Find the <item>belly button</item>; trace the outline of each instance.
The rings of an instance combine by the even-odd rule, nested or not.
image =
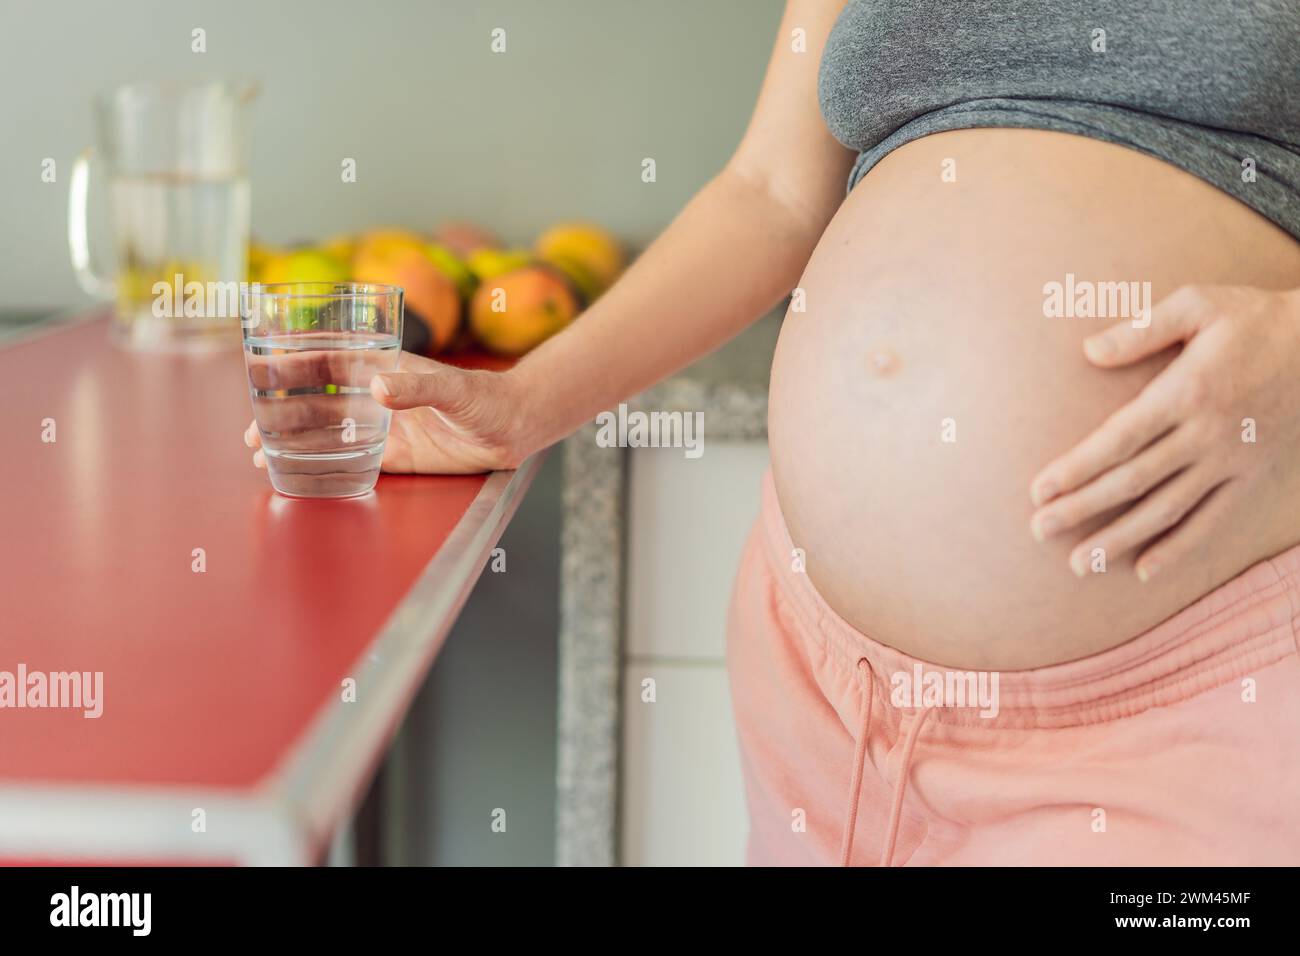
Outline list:
[[[890,377],[897,373],[901,365],[899,359],[892,351],[884,349],[870,351],[868,358],[868,367],[870,372],[877,377]]]

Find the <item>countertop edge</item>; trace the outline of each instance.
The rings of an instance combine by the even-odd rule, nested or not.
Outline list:
[[[340,695],[323,701],[307,726],[268,775],[250,788],[0,783],[0,859],[164,860],[275,865],[307,865],[319,859],[331,832],[353,807],[422,683],[458,614],[547,453],[542,451],[512,472],[492,472],[473,502],[351,669],[356,685],[356,703],[345,703]],[[192,808],[202,808],[224,823],[198,840],[190,827]],[[160,829],[159,820],[174,822]]]

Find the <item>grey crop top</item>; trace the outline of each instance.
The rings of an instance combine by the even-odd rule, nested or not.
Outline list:
[[[1059,0],[850,0],[830,33],[820,67],[819,100],[828,127],[839,141],[860,153],[849,177],[849,190],[889,152],[924,135],[948,130],[979,127],[1023,127],[1070,132],[1124,145],[1158,157],[1235,196],[1300,240],[1300,0],[1094,0],[1085,4]]]

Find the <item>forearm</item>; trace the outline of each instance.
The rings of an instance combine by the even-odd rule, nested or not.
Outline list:
[[[512,371],[528,400],[521,422],[521,440],[529,452],[563,438],[601,411],[646,388],[720,345],[775,305],[795,284],[824,226],[817,215],[799,216],[762,186],[726,170],[704,187],[614,286],[566,330],[538,347]]]

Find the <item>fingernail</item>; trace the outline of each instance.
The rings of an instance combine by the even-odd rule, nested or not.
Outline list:
[[[1060,529],[1061,523],[1058,517],[1050,515],[1034,521],[1032,521],[1031,528],[1033,535],[1037,541],[1041,543],[1049,536],[1055,533]]]
[[[1085,350],[1090,357],[1097,359],[1107,359],[1116,353],[1117,348],[1114,338],[1108,334],[1098,335],[1085,340]]]
[[[1159,563],[1153,560],[1149,560],[1141,563],[1137,566],[1137,576],[1142,583],[1145,583],[1161,569]]]
[[[374,381],[377,385],[379,391],[386,397],[392,397],[393,392],[383,376],[376,376]]]
[[[1056,485],[1050,481],[1044,481],[1035,486],[1031,491],[1031,497],[1035,505],[1042,505],[1056,495],[1057,489]]]

